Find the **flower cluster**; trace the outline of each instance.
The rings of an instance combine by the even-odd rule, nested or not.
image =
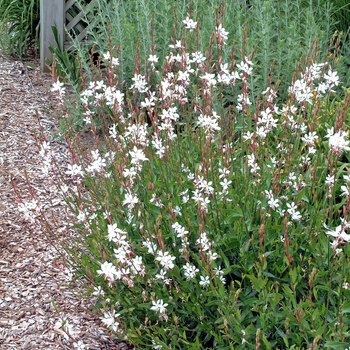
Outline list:
[[[337,73],[330,68],[327,75],[322,73],[327,63],[314,63],[306,68],[305,72],[300,74],[300,78],[295,80],[293,84],[290,88],[290,93],[294,94],[296,100],[300,103],[306,102],[311,104],[314,96],[317,96],[332,92],[334,87],[338,86],[339,82],[339,78]]]

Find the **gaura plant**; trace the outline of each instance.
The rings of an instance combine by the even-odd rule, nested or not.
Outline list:
[[[65,248],[76,275],[86,277],[86,290],[94,297],[103,322],[113,334],[140,349],[296,349],[343,348],[349,341],[349,229],[350,192],[348,131],[350,92],[345,89],[343,99],[337,98],[336,90],[341,84],[333,65],[337,61],[334,56],[322,62],[312,50],[301,62],[288,91],[288,99],[277,105],[278,87],[270,83],[253,104],[250,98],[250,81],[254,73],[254,54],[243,51],[237,54],[233,46],[229,60],[223,60],[222,51],[227,44],[228,33],[218,16],[207,52],[195,50],[199,24],[189,16],[183,19],[183,33],[170,44],[170,50],[164,62],[160,62],[154,49],[143,67],[137,56],[132,84],[128,85],[118,77],[119,61],[113,47],[102,55],[106,69],[85,83],[76,112],[82,115],[95,140],[93,149],[88,152],[77,135],[66,135],[71,158],[64,169],[56,165],[54,152],[44,134],[40,148],[44,171],[58,183],[58,191],[66,200],[74,235]],[[30,219],[39,212],[36,205],[21,203],[21,209]],[[54,86],[63,100],[65,91],[63,84],[57,81]]]

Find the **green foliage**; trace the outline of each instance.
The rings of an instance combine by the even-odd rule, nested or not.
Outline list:
[[[337,1],[331,1],[332,10],[331,15],[333,26],[336,30],[342,33],[342,43],[340,52],[341,56],[339,64],[339,71],[342,73],[344,86],[350,86],[350,23],[350,2],[346,0],[341,0]]]
[[[331,8],[331,16],[333,25],[336,30],[346,33],[349,31],[350,23],[350,3],[346,0],[338,0],[334,1],[329,1],[329,5]],[[324,1],[324,6],[328,5],[328,1]]]
[[[22,58],[30,53],[36,52],[38,46],[39,36],[40,8],[39,10],[40,0],[0,0],[0,26],[2,34],[1,39],[1,45],[9,54]]]
[[[65,50],[61,47],[59,35],[56,27],[52,27],[53,34],[55,39],[56,45],[55,47],[50,46],[49,49],[53,56],[53,62],[47,62],[48,65],[51,65],[54,74],[63,77],[67,80],[71,82],[75,87],[79,87],[81,83],[80,70],[78,57],[75,53],[68,50]]]

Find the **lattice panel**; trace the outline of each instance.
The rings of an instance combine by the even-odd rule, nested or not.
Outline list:
[[[67,0],[65,5],[66,21],[65,25],[67,30],[72,37],[80,41],[87,39],[87,34],[86,25],[82,19],[87,17],[99,0],[93,0],[87,5],[83,9],[77,0]],[[66,37],[65,46],[69,46],[69,39],[70,38]]]

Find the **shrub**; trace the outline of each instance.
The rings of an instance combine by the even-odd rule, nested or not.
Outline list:
[[[72,265],[79,276],[84,276],[89,282],[85,288],[97,298],[96,307],[101,313],[102,322],[115,334],[141,349],[231,349],[264,348],[315,349],[318,345],[330,348],[343,348],[349,341],[349,233],[350,180],[348,170],[350,144],[348,138],[350,91],[345,89],[343,100],[333,94],[340,81],[333,67],[334,56],[318,62],[317,47],[303,58],[286,93],[288,97],[279,104],[277,87],[267,78],[268,85],[258,93],[254,84],[255,58],[246,48],[248,42],[243,34],[241,55],[226,46],[230,36],[222,22],[223,12],[212,25],[213,30],[206,52],[198,51],[199,23],[189,17],[183,19],[166,57],[163,62],[152,53],[145,64],[137,54],[130,85],[121,78],[121,59],[113,46],[101,55],[107,71],[98,71],[93,80],[87,81],[80,95],[81,110],[78,105],[70,112],[82,115],[95,140],[93,149],[89,152],[76,134],[67,138],[72,161],[60,172],[55,166],[55,155],[46,141],[42,143],[40,153],[44,160],[43,170],[54,178],[73,216],[74,239],[66,247]],[[64,89],[59,80],[54,87],[63,97]],[[30,216],[33,208],[22,203],[22,210]]]

